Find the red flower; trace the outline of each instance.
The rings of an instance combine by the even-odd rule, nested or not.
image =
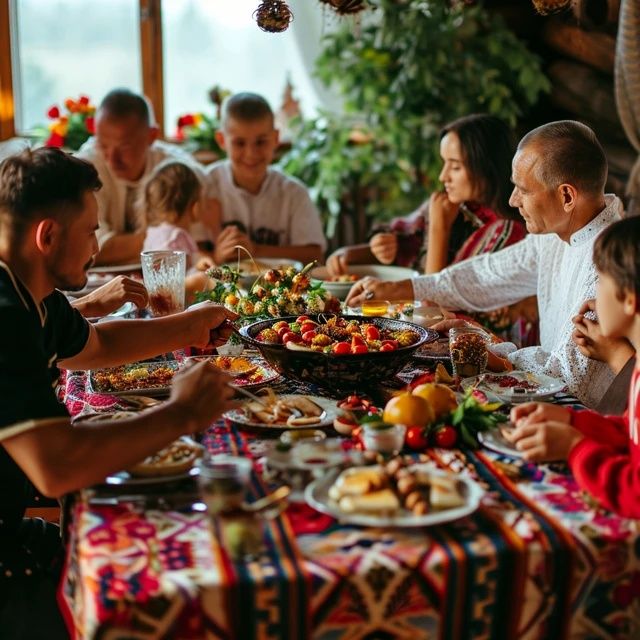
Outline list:
[[[186,114],[184,115],[179,117],[178,122],[178,127],[191,126],[195,124],[195,119],[193,115],[191,114]]]
[[[94,117],[87,117],[85,122],[87,131],[91,134],[95,134],[95,121]]]
[[[60,117],[60,111],[57,105],[52,105],[47,112],[47,116],[52,119],[55,119]]]
[[[82,105],[88,105],[90,101],[89,97],[85,96],[86,95],[81,95],[79,98],[78,102]]]
[[[62,147],[64,144],[64,138],[58,134],[53,131],[50,136],[45,143],[45,146],[50,147]]]

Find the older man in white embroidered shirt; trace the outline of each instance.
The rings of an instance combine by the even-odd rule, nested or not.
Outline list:
[[[559,377],[567,383],[569,390],[588,406],[596,404],[613,379],[612,373],[605,364],[583,356],[571,339],[573,328],[571,318],[577,314],[583,302],[595,296],[596,274],[592,259],[592,247],[598,232],[623,215],[622,203],[617,197],[603,194],[607,168],[606,158],[592,130],[576,121],[562,121],[541,126],[525,136],[520,143],[513,162],[514,189],[510,204],[518,208],[526,223],[530,235],[520,243],[496,253],[479,256],[450,267],[439,273],[394,283],[366,279],[354,285],[347,299],[348,304],[356,306],[366,299],[429,299],[447,307],[472,311],[486,311],[516,302],[530,295],[538,295],[541,345],[516,351],[509,357],[517,368]]]

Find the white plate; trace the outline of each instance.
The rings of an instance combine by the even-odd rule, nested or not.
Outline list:
[[[437,525],[453,521],[467,516],[474,512],[479,506],[484,493],[480,486],[465,477],[455,476],[462,494],[466,493],[466,502],[464,506],[452,509],[434,511],[418,516],[404,509],[394,516],[380,516],[357,513],[344,513],[328,495],[329,491],[340,471],[334,471],[308,485],[305,491],[305,499],[311,507],[323,513],[330,515],[344,523],[376,527],[421,527]],[[452,474],[437,470],[428,464],[418,464],[407,468],[412,469],[421,469],[433,475],[451,477]]]
[[[105,479],[104,484],[110,485],[127,487],[168,483],[180,481],[199,476],[200,470],[198,466],[194,466],[189,470],[181,474],[168,476],[135,477],[125,471],[118,472],[110,475]]]
[[[496,428],[485,431],[478,432],[478,440],[485,448],[509,457],[516,458],[522,458],[522,452],[518,450],[509,442],[505,439],[500,430],[500,428]]]
[[[348,282],[336,282],[329,280],[329,274],[326,267],[317,267],[310,272],[311,277],[321,281],[325,289],[339,299],[344,300],[354,283],[358,280],[364,277],[369,276],[386,281],[395,281],[409,279],[419,275],[419,273],[412,269],[403,267],[380,265],[350,265],[347,270],[348,274],[357,276],[356,280]]]
[[[513,403],[542,400],[550,397],[563,390],[566,385],[562,380],[541,374],[537,374],[521,371],[513,371],[502,373],[486,373],[481,375],[463,379],[461,383],[462,388],[476,387],[482,391],[491,393],[499,398],[504,402]],[[500,386],[500,380],[509,377],[525,382],[537,385],[537,389],[513,393],[519,386],[506,387]]]
[[[130,314],[134,312],[137,308],[134,303],[129,301],[123,304],[120,308],[106,316],[106,318],[121,318]]]
[[[138,271],[141,271],[141,262],[136,262],[138,263],[134,263],[119,265],[106,265],[95,267],[89,268],[89,274],[107,274],[126,273]]]
[[[324,397],[316,396],[306,395],[307,398],[321,407],[323,411],[318,422],[313,424],[290,426],[283,423],[271,424],[260,422],[256,422],[253,418],[249,418],[241,408],[232,410],[225,413],[222,417],[242,426],[264,429],[273,430],[310,429],[332,426],[334,419],[338,416],[339,412],[336,405],[336,401]],[[296,394],[284,394],[282,398],[290,397]]]

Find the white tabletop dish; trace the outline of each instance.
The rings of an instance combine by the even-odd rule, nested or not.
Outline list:
[[[89,274],[112,274],[129,273],[139,271],[141,271],[141,262],[133,263],[118,265],[105,265],[93,267],[89,269]]]
[[[305,499],[310,506],[318,511],[330,515],[344,523],[366,526],[379,527],[422,527],[448,523],[467,516],[477,510],[480,504],[485,491],[477,484],[464,476],[455,476],[459,490],[465,499],[465,504],[460,507],[449,509],[431,511],[423,515],[416,515],[403,508],[393,515],[378,515],[359,513],[344,513],[334,501],[329,498],[329,491],[340,471],[334,471],[308,485],[305,491]],[[433,475],[452,478],[452,474],[435,469],[429,464],[417,464],[407,469],[422,469]]]
[[[260,422],[254,417],[249,417],[242,408],[234,409],[223,414],[224,418],[242,426],[247,427],[271,430],[272,431],[296,429],[313,429],[321,427],[333,426],[333,420],[338,416],[339,412],[335,401],[325,397],[318,396],[306,395],[307,398],[319,406],[324,411],[319,417],[318,422],[310,424],[291,426],[284,423],[270,423]],[[280,397],[285,399],[295,394],[286,394]]]
[[[490,450],[512,458],[522,458],[522,452],[515,448],[515,446],[505,439],[500,428],[500,427],[478,432],[478,439],[482,446]]]
[[[502,373],[487,373],[463,379],[460,386],[464,389],[473,387],[485,392],[491,393],[504,402],[511,403],[518,403],[548,399],[565,388],[566,384],[562,380],[541,374],[536,374],[523,371],[513,371]]]

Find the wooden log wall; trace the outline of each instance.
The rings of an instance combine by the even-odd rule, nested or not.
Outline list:
[[[534,17],[527,13],[531,8],[531,0],[507,2],[489,0],[488,4],[501,13],[516,33],[528,40],[529,46],[544,58],[546,71],[552,83],[552,90],[541,110],[530,124],[534,126],[553,119],[572,118],[584,122],[593,128],[604,147],[609,163],[609,175],[608,190],[622,196],[636,154],[625,136],[615,105],[613,76],[616,38],[620,0],[575,0],[569,9],[555,15]],[[515,6],[520,19],[515,20]]]

